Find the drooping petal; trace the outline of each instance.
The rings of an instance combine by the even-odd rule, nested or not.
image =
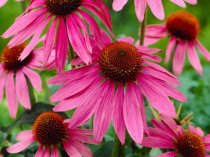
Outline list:
[[[113,10],[118,11],[120,11],[128,1],[129,0],[114,0],[112,5],[113,9]]]
[[[32,130],[26,130],[21,132],[17,135],[16,139],[20,141],[28,140],[29,139],[33,138]]]
[[[139,144],[142,142],[143,136],[143,125],[142,116],[139,108],[139,104],[138,100],[135,95],[135,91],[133,89],[134,84],[127,84],[126,88],[126,92],[125,94],[123,111],[124,119],[127,129],[130,135],[135,142]]]
[[[8,148],[7,149],[8,152],[11,153],[18,153],[24,150],[31,144],[34,142],[34,139],[32,138],[25,140],[17,143],[13,145]]]
[[[163,20],[165,16],[164,14],[163,3],[162,5],[162,0],[147,0],[147,2],[151,10],[155,17],[156,17],[161,20]]]
[[[112,104],[114,93],[114,83],[109,83],[108,81],[103,84],[104,88],[101,92],[104,93],[101,103],[97,107],[94,116],[94,120],[93,122],[94,126],[93,130],[94,138],[96,141],[97,142],[101,142],[108,128],[112,118],[113,108],[113,102]]]
[[[166,51],[165,63],[166,61],[168,63],[170,60],[170,58],[176,46],[176,40],[173,36],[169,41]]]
[[[79,28],[74,21],[74,19],[70,16],[66,19],[67,25],[67,27],[68,37],[70,41],[72,47],[81,59],[87,64],[91,63],[92,60],[91,59],[90,53],[86,48],[85,42],[84,39],[81,34]]]
[[[17,113],[18,107],[18,103],[17,96],[16,92],[14,78],[12,77],[14,77],[12,72],[10,72],[7,74],[6,83],[6,87],[5,85],[6,91],[6,97],[8,105],[9,112],[11,117],[14,118],[15,118]]]
[[[0,3],[0,7],[1,7],[6,4],[7,0],[1,0]]]
[[[43,155],[43,153],[44,151],[42,146],[39,146],[37,151],[35,155],[33,156],[36,157],[42,157]]]
[[[75,141],[71,141],[70,144],[71,145],[73,145],[78,151],[78,153],[79,151],[82,156],[83,157],[92,157],[93,155],[91,151],[87,146],[80,142]]]
[[[57,147],[55,146],[54,145],[52,149],[51,156],[49,157],[59,157],[59,153]]]
[[[55,59],[57,69],[59,73],[62,72],[65,65],[66,59],[67,59],[68,49],[68,39],[67,34],[66,25],[64,21],[64,18],[60,18],[60,20],[58,30],[56,41],[56,49],[55,47],[56,53],[56,61]]]
[[[44,30],[44,29],[48,23],[50,19],[49,15],[48,17],[46,17],[38,27],[37,26],[36,32],[32,38],[30,42],[26,47],[21,54],[19,58],[21,60],[25,59],[32,51],[37,44],[39,43],[39,39],[41,35]]]
[[[34,88],[39,92],[41,92],[42,88],[42,82],[40,77],[39,74],[38,74],[32,70],[26,67],[23,67],[23,71],[24,73],[28,78]]]
[[[200,75],[204,74],[203,73],[202,67],[198,56],[195,50],[195,48],[193,44],[194,43],[189,43],[188,46],[187,50],[188,52],[188,57],[191,64],[198,73]]]
[[[164,92],[159,89],[153,84],[147,80],[147,79],[143,77],[139,77],[138,80],[137,80],[140,85],[142,92],[144,95],[155,109],[156,109],[161,113],[165,114],[169,116],[175,117],[176,116],[176,112],[173,103],[171,101]]]
[[[115,131],[117,135],[118,136],[121,143],[122,144],[126,143],[125,142],[125,135],[126,131],[125,124],[123,116],[123,110],[124,94],[124,89],[122,85],[119,85],[117,88],[114,98],[113,103],[113,123]]]
[[[63,146],[64,144],[64,148],[69,156],[72,157],[82,157],[82,156],[78,150],[72,145],[68,143],[64,143]]]
[[[142,140],[142,145],[146,147],[159,148],[173,148],[175,147],[172,139],[172,141],[171,141],[156,137],[144,137],[143,142]]]
[[[19,101],[22,105],[23,106],[27,109],[31,109],[30,99],[29,96],[29,92],[26,79],[24,75],[23,71],[18,71],[16,74],[16,87],[17,97]]]
[[[197,40],[196,39],[195,44],[196,46],[203,56],[209,61],[210,61],[210,52]]]
[[[186,4],[185,4],[184,0],[169,0],[172,2],[183,8],[186,8]]]
[[[186,43],[184,42],[179,42],[174,53],[173,64],[173,68],[174,74],[178,76],[179,75],[180,75],[183,69],[184,64],[186,55]]]
[[[7,38],[8,38],[16,34],[21,31],[28,26],[37,18],[40,18],[38,17],[46,12],[46,9],[42,9],[40,10],[35,10],[29,13],[28,13],[15,21],[13,25],[2,35],[2,37]]]
[[[44,43],[44,53],[43,51],[44,59],[43,61],[44,63],[45,66],[48,61],[50,54],[52,51],[54,46],[54,42],[56,37],[56,30],[57,18],[55,18],[48,31],[46,35],[46,37]]]

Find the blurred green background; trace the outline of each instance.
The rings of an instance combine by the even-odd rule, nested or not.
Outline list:
[[[180,90],[187,96],[188,102],[183,105],[181,116],[183,117],[189,113],[193,111],[193,122],[196,126],[200,126],[206,133],[209,132],[210,134],[210,62],[206,61],[203,56],[199,55],[204,69],[204,74],[201,78],[186,60],[184,71],[179,78],[182,84]],[[112,0],[105,0],[110,8],[111,13],[113,21],[113,28],[116,35],[119,36],[125,35],[132,36],[136,39],[140,38],[139,37],[139,32],[138,32],[140,25],[135,15],[134,8],[134,4],[133,0],[129,0],[129,2],[122,11],[118,12],[112,11],[111,6]],[[185,10],[195,15],[199,19],[202,29],[200,34],[199,39],[208,50],[210,50],[210,1],[206,0],[198,0],[199,1],[196,6],[188,5]],[[9,0],[9,2],[2,8],[0,8],[0,34],[2,34],[13,22],[17,16],[21,14],[22,10],[21,7],[21,3],[18,3],[13,0]],[[47,79],[55,73],[50,73],[48,74],[42,73],[42,77],[45,80],[43,93],[36,93],[36,98],[40,101],[48,103],[49,97],[53,92],[57,88],[50,86],[49,88],[46,83]],[[0,106],[0,128],[8,126],[16,120],[10,118],[8,112],[5,101],[3,101]],[[165,11],[166,17],[174,12],[183,9],[167,0],[163,0]],[[156,19],[149,10],[148,15],[148,24],[160,24],[164,22]],[[165,52],[166,44],[167,46],[168,39],[164,39],[151,47],[161,48]],[[7,43],[9,41],[7,40],[0,39],[0,53]],[[3,135],[0,130],[0,143]],[[21,106],[19,113],[23,111]],[[166,67],[168,65],[161,64]],[[18,129],[14,132],[16,132],[20,129]]]

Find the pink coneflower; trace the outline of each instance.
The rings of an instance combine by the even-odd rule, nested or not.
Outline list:
[[[83,143],[88,143],[95,144],[95,143],[91,137],[93,131],[85,129],[81,129],[76,126],[73,128],[68,128],[66,123],[64,123],[64,118],[60,115],[56,113],[52,112],[44,112],[38,116],[35,121],[32,130],[28,130],[20,132],[17,136],[17,138],[20,142],[9,147],[7,150],[10,153],[16,153],[20,152],[24,150],[30,145],[34,142],[36,142],[40,145],[35,155],[35,157],[50,157],[48,156],[55,157],[59,157],[59,147],[62,145],[67,153],[70,157],[92,157],[92,153],[91,150]]]
[[[0,7],[4,6],[6,4],[8,0],[0,0]],[[23,1],[25,0],[15,0],[16,2]]]
[[[124,144],[126,127],[133,140],[137,143],[141,143],[143,135],[143,130],[146,126],[143,95],[147,98],[150,103],[161,113],[173,116],[176,115],[173,104],[169,98],[169,96],[181,101],[186,101],[185,97],[180,92],[173,87],[180,84],[176,77],[160,66],[150,61],[160,61],[161,59],[153,54],[159,52],[159,49],[151,49],[139,46],[135,46],[132,44],[134,40],[128,37],[122,38],[116,42],[112,42],[108,36],[104,34],[103,37],[103,42],[105,46],[101,49],[92,43],[93,45],[93,63],[89,65],[60,74],[50,80],[50,83],[55,84],[64,84],[51,98],[52,102],[61,101],[54,109],[54,111],[64,111],[77,108],[71,121],[69,126],[72,127],[88,120],[94,114],[93,125],[94,137],[97,142],[100,142],[105,134],[110,122],[113,121],[115,130],[121,142]]]
[[[44,42],[44,61],[47,61],[50,53],[53,48],[55,42],[56,60],[56,66],[59,72],[62,71],[66,61],[68,53],[69,46],[71,46],[80,58],[86,63],[90,63],[92,50],[89,37],[89,31],[93,35],[97,44],[101,46],[101,42],[100,31],[99,27],[97,23],[94,19],[87,11],[89,11],[96,15],[107,27],[111,32],[111,18],[107,7],[102,0],[92,1],[94,0],[32,0],[25,14],[18,18],[15,22],[3,35],[4,39],[13,36],[12,40],[8,43],[9,47],[12,47],[21,43],[31,37],[32,37],[31,41],[21,55],[20,58],[22,61],[27,56],[36,45],[44,29],[49,25]]]
[[[191,64],[197,72],[201,75],[202,75],[202,67],[199,58],[197,54],[196,49],[198,49],[204,57],[208,60],[210,60],[210,54],[206,48],[199,42],[197,38],[199,33],[200,33],[200,26],[199,22],[196,17],[189,13],[183,11],[179,11],[169,16],[164,25],[151,25],[147,27],[146,32],[145,45],[149,45],[154,43],[165,37],[170,37],[169,43],[167,48],[165,62],[169,62],[172,55],[173,53],[173,70],[176,75],[180,75],[183,69],[184,64],[186,55],[188,55],[188,58]]]
[[[43,50],[41,49],[37,49],[31,52],[29,56],[24,59],[25,60],[19,61],[18,59],[26,45],[22,44],[20,45],[10,49],[9,48],[5,48],[2,53],[0,57],[0,101],[1,103],[4,92],[4,87],[6,92],[6,96],[9,112],[11,117],[15,118],[18,110],[18,101],[19,101],[21,105],[27,109],[31,109],[31,105],[29,95],[27,80],[29,80],[33,87],[39,92],[40,92],[42,88],[42,84],[40,76],[34,71],[31,69],[36,69],[41,70],[41,69],[43,62],[43,53],[42,55]],[[47,66],[52,66],[53,62],[51,56],[49,60]]]
[[[185,157],[209,157],[209,156],[206,152],[206,151],[210,151],[210,134],[206,136],[204,136],[203,132],[200,128],[196,128],[191,125],[190,124],[189,129],[185,129],[181,126],[176,124],[176,123],[172,118],[165,116],[161,115],[161,121],[157,120],[152,120],[152,125],[153,123],[154,128],[149,128],[149,135],[143,139],[142,145],[146,147],[155,148],[171,149],[169,150],[171,151],[162,154],[157,157],[174,157],[178,156]]]
[[[135,5],[135,9],[136,15],[139,21],[143,21],[145,12],[146,11],[147,3],[148,5],[155,17],[161,20],[163,20],[165,16],[164,14],[164,10],[162,2],[162,0],[134,0]],[[114,0],[112,5],[114,10],[116,11],[120,11],[128,1],[129,0]],[[186,6],[185,2],[186,3],[193,4],[193,5],[197,4],[197,0],[169,0],[172,2],[180,6],[181,7],[185,8]]]

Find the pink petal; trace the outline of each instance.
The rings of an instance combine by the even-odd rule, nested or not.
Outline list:
[[[70,145],[73,145],[78,151],[78,153],[79,151],[82,156],[83,157],[92,157],[93,155],[91,151],[87,146],[80,142],[75,141],[71,141]]]
[[[200,75],[204,74],[203,73],[202,67],[199,59],[197,54],[195,50],[195,48],[193,44],[194,43],[189,43],[188,46],[187,50],[188,52],[188,57],[191,64],[198,73]]]
[[[176,116],[176,112],[173,103],[171,101],[164,92],[164,91],[159,90],[155,85],[150,82],[145,78],[143,77],[139,77],[139,79],[137,80],[141,88],[143,94],[148,100],[155,109],[156,109],[161,113],[174,117]]]
[[[24,73],[28,78],[34,88],[39,92],[41,92],[42,88],[42,82],[40,77],[39,74],[38,74],[32,70],[26,67],[24,67],[23,70]]]
[[[101,101],[100,105],[97,106],[94,116],[94,120],[93,122],[94,126],[93,130],[94,138],[96,141],[97,142],[101,142],[108,128],[112,118],[113,108],[113,102],[112,104],[114,93],[114,83],[105,82],[102,86],[104,86],[103,92],[102,90],[101,93],[105,93],[104,94]]]
[[[56,41],[56,66],[58,70],[59,73],[62,72],[65,65],[66,59],[67,59],[68,49],[68,40],[66,28],[66,25],[64,21],[64,18],[60,18],[60,20],[58,30]]]
[[[169,125],[168,125],[162,121],[161,121],[154,119],[152,120],[151,121],[152,125],[162,131],[169,136],[173,138],[177,138],[178,136],[179,127],[178,125],[176,130],[172,130],[170,126],[169,128]]]
[[[139,144],[142,142],[143,136],[143,125],[142,116],[139,107],[139,103],[137,97],[135,96],[135,92],[132,86],[134,86],[134,84],[127,84],[126,88],[126,92],[125,94],[123,112],[124,116],[124,120],[128,131],[131,137],[135,142]]]
[[[50,54],[52,51],[54,46],[54,42],[56,37],[56,30],[57,18],[55,18],[46,35],[46,37],[44,43],[44,53],[43,51],[44,55],[44,65],[46,64],[49,58]]]
[[[16,92],[14,78],[12,77],[14,77],[12,72],[11,72],[7,74],[6,83],[6,97],[8,105],[9,112],[11,117],[14,118],[16,117],[17,112],[18,108],[18,104]]]
[[[58,90],[57,91],[54,95],[51,96],[50,100],[53,102],[59,101],[74,95],[80,92],[81,92],[88,87],[94,82],[96,78],[91,76],[97,76],[97,74],[95,71],[94,75],[90,75],[87,77],[83,77],[78,83],[78,80],[74,81],[75,82],[65,83],[63,87],[62,87]],[[83,86],[80,85],[83,84]]]
[[[197,0],[185,0],[185,2],[186,2],[193,5],[197,4]]]
[[[21,60],[25,59],[32,51],[37,44],[38,44],[39,40],[40,37],[44,29],[48,23],[50,19],[50,17],[45,18],[42,22],[43,23],[40,23],[36,30],[36,32],[33,37],[29,44],[28,44],[21,54],[19,58]]]
[[[42,146],[39,146],[37,151],[35,155],[33,156],[36,157],[42,157],[43,155],[43,153],[44,151]]]
[[[20,18],[16,20],[12,26],[2,35],[2,37],[7,38],[8,38],[16,34],[24,29],[32,23],[32,22],[46,11],[46,9],[41,9],[43,10],[35,10],[31,12],[26,14]]]
[[[150,76],[144,75],[145,78],[158,88],[160,89],[158,90],[164,91],[162,92],[166,94],[166,95],[171,97],[182,102],[185,102],[187,99],[183,94],[171,85],[168,83],[155,78]]]
[[[172,137],[166,133],[161,130],[157,128],[149,128],[149,136],[154,137],[156,137],[167,140],[173,140],[173,137]]]
[[[174,52],[176,45],[176,39],[172,37],[169,41],[166,51],[166,55],[165,60],[167,63],[170,61],[171,54]]]
[[[86,20],[90,27],[90,31],[91,31],[95,40],[95,41],[100,48],[101,48],[103,47],[101,39],[101,32],[99,27],[96,21],[87,13],[82,10],[79,10],[79,12],[84,18]]]
[[[8,45],[9,47],[13,47],[17,45],[21,44],[28,39],[36,32],[37,24],[37,23],[41,23],[45,18],[45,17],[46,16],[42,15],[40,16],[35,20],[27,27],[23,30],[22,30],[16,34],[14,36],[9,42]]]
[[[177,47],[174,53],[173,64],[173,68],[174,74],[178,76],[179,75],[180,75],[183,69],[184,64],[186,55],[186,43],[184,42],[179,42],[177,45]]]
[[[128,1],[129,0],[114,0],[112,5],[113,9],[113,10],[118,11],[120,11]]]
[[[144,137],[142,143],[142,145],[146,147],[157,148],[172,148],[176,147],[174,146],[174,142],[172,139],[171,141],[164,139],[156,137]]]
[[[123,116],[123,110],[124,94],[124,87],[121,85],[120,84],[117,88],[113,102],[113,108],[114,106],[113,113],[113,122],[114,128],[116,132],[117,136],[118,136],[121,143],[122,144],[126,143],[125,142],[125,135],[126,131],[125,124]]]
[[[30,101],[28,88],[26,79],[23,72],[22,71],[18,71],[16,74],[16,87],[17,97],[19,101],[22,105],[24,107],[27,109],[31,109],[31,106]]]
[[[6,0],[1,0],[0,2],[0,6],[1,8],[4,4],[5,6],[5,3],[8,1]]]
[[[97,16],[108,29],[111,34],[113,35],[112,30],[112,22],[111,17],[109,11],[109,9],[104,2],[100,0],[98,1],[87,0],[83,0],[82,5],[84,7]]]
[[[53,146],[52,150],[51,155],[50,157],[59,157],[59,155],[60,157],[59,152],[56,146]]]
[[[203,142],[206,144],[210,144],[210,134],[209,134],[204,137],[203,138]]]
[[[186,4],[185,4],[184,0],[169,0],[172,2],[183,8],[186,8]]]
[[[71,132],[67,135],[71,138],[67,140],[75,141],[79,141],[84,143],[93,144],[97,144],[99,143],[95,141],[91,136],[83,135],[75,133],[74,133],[70,131]]]
[[[135,8],[136,15],[139,21],[143,21],[144,20],[144,16],[146,9],[147,1],[145,0],[134,0]]]
[[[35,141],[34,140],[33,138],[29,139],[28,139],[17,143],[13,145],[8,148],[7,149],[8,152],[11,153],[18,153],[24,150]]]
[[[85,43],[84,38],[81,34],[79,28],[74,21],[74,20],[70,15],[67,19],[67,29],[68,35],[71,45],[81,59],[87,64],[91,63],[91,58],[90,53],[86,48],[86,47]]]
[[[196,46],[203,56],[209,61],[210,61],[210,52],[197,40],[196,39],[195,44]]]
[[[72,157],[82,157],[82,156],[78,150],[73,146],[69,143],[64,143],[63,146],[64,144],[64,148],[69,156]]]
[[[76,13],[72,13],[72,15],[75,21],[79,26],[80,28],[83,32],[85,40],[86,46],[89,52],[92,52],[92,47],[90,42],[89,33],[86,27],[87,27],[85,23]]]
[[[130,37],[120,37],[122,38],[118,38],[117,41],[124,42],[132,44],[134,43],[134,38]]]
[[[159,65],[151,62],[145,61],[148,66],[149,67],[143,67],[144,74],[145,73],[146,73],[158,79],[160,79],[171,84],[178,85],[179,87],[180,83],[175,75],[172,74],[165,69]]]
[[[156,17],[161,20],[163,20],[165,16],[164,14],[163,3],[162,5],[162,0],[147,0],[147,2],[152,12],[155,16]]]
[[[32,138],[33,138],[32,130],[26,130],[21,132],[17,135],[16,139],[20,141],[28,140]]]
[[[92,92],[87,93],[86,98],[83,100],[82,101],[80,107],[78,107],[74,113],[73,117],[71,119],[69,124],[69,128],[76,127],[81,124],[82,124],[88,120],[90,119],[90,118],[93,114],[94,113],[97,106],[100,105],[101,99],[102,99],[101,92],[103,86],[99,86],[96,88],[91,90]]]

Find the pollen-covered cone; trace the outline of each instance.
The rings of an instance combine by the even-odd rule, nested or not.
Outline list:
[[[184,11],[180,11],[170,15],[167,19],[165,24],[161,25],[151,25],[147,26],[146,30],[145,45],[147,46],[153,44],[157,42],[161,39],[167,37],[171,38],[170,39],[167,47],[165,61],[168,62],[172,59],[170,59],[173,55],[172,61],[172,65],[174,74],[179,75],[181,74],[184,66],[186,56],[188,56],[189,61],[190,63],[197,72],[198,74],[202,75],[203,73],[202,65],[201,65],[197,52],[198,50],[209,62],[210,60],[210,52],[200,43],[198,39],[197,39],[200,32],[200,24],[198,20],[195,16],[190,13]]]
[[[152,120],[152,124],[154,127],[149,128],[148,135],[149,136],[144,137],[142,144],[143,146],[153,148],[158,148],[167,149],[168,151],[158,156],[159,157],[175,157],[179,156],[184,157],[209,157],[209,156],[206,151],[210,151],[210,135],[204,136],[203,132],[200,128],[196,128],[191,125],[190,125],[188,129],[184,129],[182,126],[178,125],[174,119],[170,117],[163,115],[161,115],[161,120]]]
[[[18,109],[18,102],[21,102],[20,103],[24,108],[29,109],[31,108],[31,104],[29,94],[28,83],[30,83],[36,91],[41,92],[42,88],[42,82],[40,77],[38,73],[34,71],[34,69],[41,70],[45,70],[41,67],[43,67],[43,49],[36,49],[32,51],[28,57],[21,61],[18,59],[22,52],[26,46],[24,43],[13,48],[9,48],[7,47],[5,48],[0,56],[0,103],[1,103],[4,93],[4,88],[5,90],[7,103],[9,112],[11,117],[15,119]],[[54,52],[52,52],[46,65],[46,70],[49,69],[49,70],[53,68],[54,66],[54,59],[55,57]]]
[[[99,27],[96,21],[90,14],[90,11],[99,18],[111,32],[112,27],[110,15],[108,9],[103,0],[96,0],[98,1],[90,0],[32,0],[27,10],[24,14],[17,18],[13,25],[3,34],[4,39],[5,38],[13,37],[7,46],[11,47],[15,46],[31,38],[30,42],[21,55],[20,58],[22,60],[28,56],[32,49],[36,46],[42,35],[43,31],[47,28],[46,34],[46,38],[44,38],[44,62],[46,63],[53,48],[55,47],[56,59],[55,61],[58,72],[62,72],[63,69],[67,60],[67,58],[69,47],[73,48],[73,49],[77,54],[86,64],[91,63],[92,59],[91,58],[92,48],[90,44],[89,33],[93,35],[96,43],[100,46],[102,46],[100,32]]]
[[[143,21],[144,20],[144,16],[146,9],[147,5],[148,5],[155,17],[161,20],[163,20],[165,16],[164,12],[164,8],[162,2],[162,0],[134,0],[135,9],[136,15],[139,21]],[[113,8],[115,11],[119,11],[125,6],[128,1],[129,0],[113,0]],[[172,2],[178,5],[183,8],[187,7],[185,3],[193,4],[193,5],[197,4],[197,0],[169,0]]]
[[[75,126],[74,128],[69,128],[67,127],[67,123],[64,123],[64,118],[60,115],[54,112],[48,111],[50,112],[44,112],[39,115],[36,119],[33,126],[33,130],[28,130],[20,132],[17,136],[17,139],[19,142],[9,147],[7,150],[10,153],[18,153],[24,150],[28,147],[33,143],[35,142],[39,144],[38,150],[34,156],[37,157],[59,157],[59,149],[60,147],[64,147],[64,149],[70,157],[91,157],[93,156],[91,150],[84,144],[86,143],[93,144],[97,144],[93,141],[92,136],[92,130],[84,129],[79,128],[79,126]]]
[[[133,140],[137,143],[141,143],[143,136],[143,131],[147,128],[146,123],[146,119],[143,96],[145,96],[152,106],[160,112],[174,117],[176,114],[173,104],[169,97],[182,101],[186,100],[185,96],[174,87],[180,84],[176,77],[154,62],[162,61],[160,57],[153,55],[161,50],[157,49],[150,49],[146,47],[138,46],[133,45],[134,40],[129,37],[120,38],[115,42],[113,42],[106,33],[102,32],[103,42],[104,48],[99,48],[94,41],[90,41],[94,48],[92,53],[93,63],[88,65],[59,74],[49,81],[52,84],[62,84],[62,86],[51,98],[52,102],[60,102],[55,106],[54,111],[65,111],[77,108],[70,122],[69,127],[84,123],[94,115],[93,124],[93,129],[94,137],[98,143],[102,140],[112,120],[115,130],[122,144],[125,142],[125,137],[126,127]],[[81,60],[80,59],[73,61],[73,64],[82,64]]]

